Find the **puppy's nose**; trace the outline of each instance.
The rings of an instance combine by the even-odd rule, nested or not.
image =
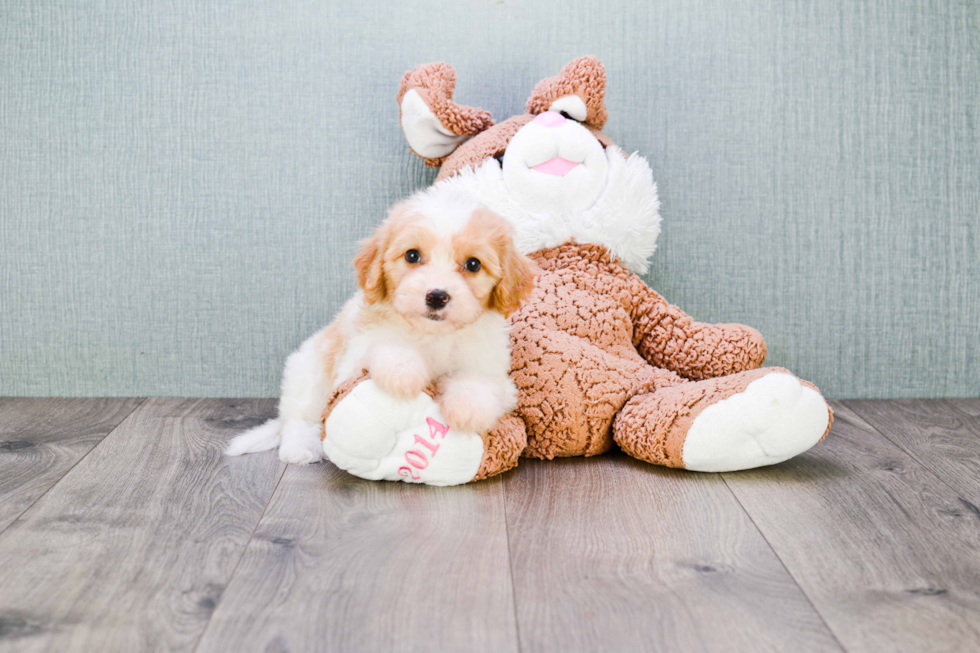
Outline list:
[[[446,291],[437,289],[428,291],[425,297],[426,305],[433,310],[439,310],[443,308],[447,305],[451,298],[449,294]]]

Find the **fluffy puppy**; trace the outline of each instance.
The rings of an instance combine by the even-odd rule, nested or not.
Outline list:
[[[432,382],[439,388],[437,400],[448,426],[459,431],[482,432],[491,429],[499,417],[516,406],[516,391],[509,377],[510,355],[507,318],[531,293],[537,268],[516,249],[510,223],[477,204],[469,195],[450,190],[428,189],[393,207],[386,221],[362,245],[354,261],[360,289],[332,323],[305,341],[286,361],[278,417],[233,439],[225,453],[235,455],[280,447],[280,458],[287,463],[313,463],[322,457],[319,420],[331,391],[345,380],[367,369],[376,385],[398,398],[413,398]]]

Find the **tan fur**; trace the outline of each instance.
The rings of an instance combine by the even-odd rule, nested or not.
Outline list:
[[[452,255],[474,295],[479,298],[487,309],[497,311],[507,317],[532,293],[537,268],[532,261],[517,250],[513,240],[513,229],[507,221],[487,209],[478,207],[463,230],[451,237]],[[412,266],[405,261],[404,254],[410,249],[418,249],[423,255],[423,264],[427,254],[437,247],[441,238],[427,227],[422,216],[414,215],[404,203],[394,206],[387,219],[371,237],[362,241],[360,250],[353,261],[358,281],[368,304],[375,304],[387,299],[390,289],[397,287]],[[481,261],[481,268],[476,274],[466,271],[464,265],[471,256]],[[383,319],[384,308],[362,318],[369,320]]]
[[[341,325],[349,317],[349,313],[354,310],[353,306],[347,305],[334,321],[321,333],[322,342],[318,349],[322,352],[323,365],[326,372],[325,376],[330,387],[336,382],[336,364],[339,360],[346,344],[346,337]]]
[[[407,250],[415,248],[423,252],[423,265],[427,262],[426,258],[439,242],[440,237],[421,224],[421,216],[413,214],[401,206],[396,206],[388,222],[387,237],[383,251],[379,253],[382,269],[381,275],[387,288],[397,288],[411,269],[404,257]]]
[[[513,387],[507,375],[509,351],[503,338],[504,312],[513,309],[492,299],[499,286],[507,287],[508,296],[525,296],[533,281],[533,263],[515,251],[511,226],[497,215],[474,207],[471,203],[424,205],[407,201],[393,207],[388,218],[364,244],[353,262],[365,300],[352,299],[334,322],[301,347],[301,351],[313,350],[323,366],[325,391],[338,384],[336,365],[354,351],[359,358],[347,362],[368,368],[379,387],[393,396],[407,399],[416,395],[428,384],[439,383],[442,390],[437,400],[449,425],[461,431],[486,431],[513,403]],[[477,403],[459,387],[474,387],[488,390]],[[428,298],[437,289],[449,299],[440,305]],[[482,261],[475,270],[465,267],[471,257]],[[418,251],[412,260],[406,260],[406,252]]]
[[[368,303],[373,304],[384,300],[387,295],[387,287],[385,282],[383,264],[383,254],[387,247],[387,239],[388,229],[385,222],[374,234],[360,243],[361,248],[353,261],[359,285]]]
[[[518,251],[514,243],[512,225],[487,209],[481,208],[476,211],[463,231],[454,237],[454,246],[458,254],[457,259],[461,266],[470,255],[482,260],[484,273],[494,282],[488,287],[484,283],[476,290],[488,309],[498,311],[506,317],[518,309],[533,291],[535,277],[540,272],[532,261]],[[474,283],[482,277],[475,275]]]
[[[361,242],[361,249],[353,261],[359,284],[369,304],[374,304],[387,299],[390,289],[397,287],[401,279],[407,271],[407,264],[402,256],[411,247],[422,247],[429,249],[439,238],[419,224],[421,216],[412,214],[407,205],[403,202],[392,207],[387,218],[370,237]]]
[[[501,273],[500,280],[491,295],[489,307],[508,317],[520,308],[524,301],[529,298],[534,289],[535,278],[540,272],[536,265],[517,250],[509,236],[502,234],[498,234],[498,243],[503,252],[501,259]]]
[[[502,272],[500,262],[501,253],[492,241],[493,227],[481,225],[475,214],[461,232],[453,235],[452,241],[453,257],[460,269],[465,270],[465,263],[471,257],[481,261],[481,269],[476,273],[467,272],[464,277],[473,294],[479,298],[485,309],[492,309],[489,300],[494,289],[500,282]],[[495,214],[494,219],[503,222]]]

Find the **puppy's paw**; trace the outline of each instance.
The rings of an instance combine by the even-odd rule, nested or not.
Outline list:
[[[431,381],[428,371],[423,365],[393,361],[375,364],[370,370],[371,377],[381,389],[399,399],[410,399],[419,395]]]
[[[438,400],[442,413],[450,427],[456,430],[484,433],[492,429],[500,418],[507,410],[506,399],[500,385],[482,377],[464,376],[451,377],[443,382]]]
[[[305,444],[299,444],[291,446],[284,445],[280,447],[279,453],[279,457],[282,462],[288,464],[298,464],[303,465],[318,462],[323,458],[323,451],[318,440],[314,443]]]
[[[289,464],[306,464],[318,462],[323,458],[323,451],[320,439],[321,428],[319,424],[297,421],[286,422],[283,429],[282,440],[279,450],[279,457],[282,462]]]
[[[443,399],[438,403],[449,426],[455,430],[484,433],[492,429],[498,420],[504,413],[496,407],[481,404],[485,402],[458,401]]]
[[[399,343],[377,343],[367,353],[366,366],[375,385],[394,397],[401,399],[411,399],[419,395],[431,381],[431,375],[424,360],[417,350]]]

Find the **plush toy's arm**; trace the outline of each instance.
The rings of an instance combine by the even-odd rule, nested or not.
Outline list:
[[[651,365],[671,370],[688,379],[699,380],[723,376],[761,367],[766,357],[767,349],[761,334],[753,328],[739,324],[711,324],[696,322],[677,307],[669,304],[657,293],[644,284],[638,277],[633,277],[632,295],[634,299],[633,316],[633,343],[639,352]]]

